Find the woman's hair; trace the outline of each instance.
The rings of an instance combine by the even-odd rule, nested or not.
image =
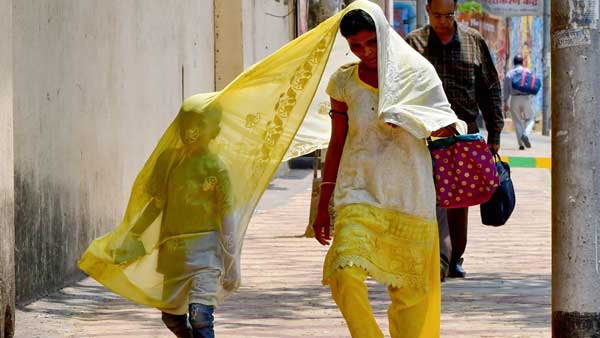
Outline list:
[[[346,37],[357,34],[359,32],[364,30],[372,32],[376,32],[376,27],[374,22],[370,15],[362,10],[359,9],[350,11],[344,15],[341,21],[340,26],[340,31],[342,36]]]

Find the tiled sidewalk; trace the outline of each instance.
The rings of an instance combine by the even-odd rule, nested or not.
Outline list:
[[[499,229],[480,225],[478,208],[471,208],[469,241],[464,266],[469,274],[465,280],[450,280],[443,285],[442,337],[507,337],[517,338],[550,337],[550,269],[551,263],[550,240],[550,172],[543,169],[514,169],[513,178],[517,191],[518,205],[509,223]],[[216,311],[216,337],[241,338],[268,337],[317,337],[326,338],[349,337],[344,321],[329,295],[329,290],[320,284],[322,260],[327,250],[314,240],[300,237],[307,222],[311,171],[292,171],[291,176],[275,180],[265,195],[247,233],[242,263],[243,285],[239,292]],[[89,278],[47,298],[20,309],[17,315],[17,338],[115,337],[172,337],[162,325],[158,311],[135,305],[109,292]],[[384,287],[371,283],[374,311],[383,328],[387,328],[387,293]],[[549,156],[549,141],[541,137],[529,152]],[[503,148],[507,154],[522,155],[507,140]]]

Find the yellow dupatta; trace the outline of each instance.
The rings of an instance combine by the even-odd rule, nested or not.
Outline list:
[[[328,139],[329,123],[322,113],[328,111],[328,99],[319,88],[325,87],[329,78],[322,78],[326,69],[331,72],[350,60],[329,57],[334,45],[346,48],[338,33],[339,22],[345,13],[354,9],[363,9],[376,20],[380,53],[380,114],[387,121],[400,125],[418,137],[425,138],[432,131],[458,121],[450,108],[433,67],[409,46],[390,28],[378,6],[366,0],[358,0],[314,29],[289,43],[240,75],[220,92],[195,95],[187,99],[136,178],[122,223],[111,232],[95,240],[85,252],[79,263],[81,269],[111,290],[138,303],[154,307],[169,313],[182,314],[187,311],[188,303],[187,297],[193,277],[202,267],[187,263],[190,250],[211,235],[219,244],[217,258],[227,254],[231,258],[220,266],[225,276],[238,267],[245,232],[256,205],[282,160],[325,146]],[[191,156],[182,139],[187,132],[186,121],[194,114],[203,115],[218,110],[220,129],[203,158]],[[177,182],[191,197],[182,199],[179,220],[194,219],[185,225],[167,224],[168,208],[173,206],[179,195],[169,190]],[[219,302],[234,292],[239,284],[239,275],[233,274],[237,280],[231,288],[219,290]],[[184,267],[167,271],[161,267],[166,262]],[[181,184],[182,177],[189,177],[189,184]],[[195,223],[200,230],[189,230]],[[200,245],[195,249],[202,250],[207,246]],[[189,192],[194,186],[198,193]]]

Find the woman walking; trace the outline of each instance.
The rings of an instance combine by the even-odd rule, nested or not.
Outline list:
[[[318,211],[314,227],[317,240],[324,245],[330,244],[328,202],[334,190],[336,211],[335,236],[324,262],[323,283],[330,286],[333,297],[343,315],[354,338],[376,338],[384,336],[373,316],[365,280],[370,277],[387,286],[391,302],[388,312],[391,337],[396,338],[425,338],[440,337],[440,292],[438,238],[435,214],[435,192],[432,177],[432,161],[424,139],[430,135],[443,136],[443,131],[431,132],[455,123],[464,128],[450,109],[434,69],[392,31],[378,7],[367,7],[346,13],[340,24],[340,30],[360,62],[345,65],[332,75],[327,90],[331,98],[332,133],[326,159]]]

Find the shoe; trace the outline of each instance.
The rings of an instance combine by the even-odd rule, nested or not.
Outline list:
[[[465,278],[466,274],[465,270],[462,267],[462,266],[464,259],[460,258],[457,263],[453,264],[451,264],[449,271],[448,277],[453,278]]]
[[[523,134],[521,137],[521,139],[527,148],[531,148],[531,144],[529,140],[528,136]]]
[[[523,146],[519,146],[519,150],[525,150],[525,147]]]
[[[449,263],[447,258],[443,255],[441,255],[440,258],[440,281],[443,282],[444,282],[446,278],[449,274]]]

